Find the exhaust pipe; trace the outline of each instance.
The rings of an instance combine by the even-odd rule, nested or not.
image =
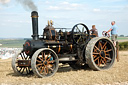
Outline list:
[[[32,27],[33,35],[32,36],[34,40],[38,40],[39,39],[38,30],[38,13],[35,11],[34,10],[31,14],[32,20]]]

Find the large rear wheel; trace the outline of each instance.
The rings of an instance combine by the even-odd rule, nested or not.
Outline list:
[[[115,48],[113,44],[110,39],[109,39],[105,37],[97,37],[92,39],[91,39],[88,44],[86,48],[85,56],[86,56],[87,63],[91,69],[92,68],[94,70],[100,70],[109,69],[114,63],[116,55]]]

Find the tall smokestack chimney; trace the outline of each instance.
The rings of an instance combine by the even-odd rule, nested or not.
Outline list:
[[[39,37],[38,32],[38,13],[35,11],[34,10],[31,14],[32,20],[32,25],[33,35],[32,36],[34,40],[38,40]]]

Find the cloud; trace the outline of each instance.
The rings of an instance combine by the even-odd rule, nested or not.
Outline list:
[[[48,10],[59,10],[61,9],[57,6],[49,6]]]
[[[0,0],[1,5],[2,4],[6,4],[10,2],[10,0]]]
[[[100,9],[94,8],[93,11],[96,12],[100,12],[102,10]]]
[[[127,1],[125,0],[108,0],[110,1],[106,0],[99,0],[102,2],[112,3],[113,2],[118,2]]]
[[[82,9],[83,7],[83,5],[82,4],[74,3],[64,2],[62,2],[60,3],[55,6],[52,5],[47,8],[47,10],[73,10]]]
[[[47,4],[51,3],[49,1],[45,1],[46,5]]]

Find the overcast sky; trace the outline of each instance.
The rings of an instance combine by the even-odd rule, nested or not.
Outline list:
[[[125,34],[123,35],[128,35],[128,0],[33,0],[33,2],[32,4],[32,0],[0,0],[0,37],[5,38],[26,38],[31,37],[32,33],[31,16],[31,11],[36,10],[38,11],[39,15],[39,34],[42,35],[42,32],[43,28],[47,25],[47,21],[49,20],[53,20],[54,23],[54,27],[63,27],[72,28],[75,24],[79,23],[83,23],[87,25],[90,30],[92,25],[96,25],[96,27],[98,30],[100,36],[102,35],[102,31],[107,30],[111,27],[111,21],[116,21],[116,25],[118,26],[118,35]]]

